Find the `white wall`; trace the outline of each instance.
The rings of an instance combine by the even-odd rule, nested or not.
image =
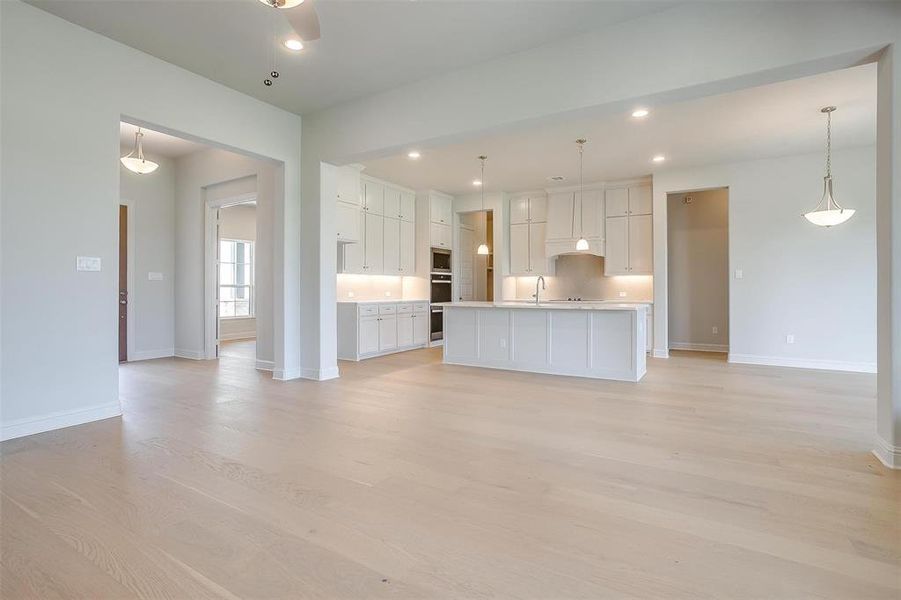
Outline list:
[[[220,238],[243,240],[256,242],[257,236],[257,206],[253,204],[243,204],[223,208],[220,212]],[[257,321],[255,317],[232,318],[220,319],[219,330],[219,340],[231,340],[255,338],[257,333]],[[261,266],[261,260],[255,256],[254,283],[255,304],[261,303],[260,290],[256,274]],[[267,252],[263,257],[263,267],[267,273],[267,279],[271,280],[271,252]],[[271,298],[271,289],[265,289],[262,296],[268,304]],[[266,334],[271,341],[271,317]],[[256,189],[256,177],[249,177],[253,182]],[[271,233],[265,237],[271,240]],[[209,188],[206,195],[209,199]],[[257,244],[255,251],[260,250]]]
[[[174,290],[175,168],[172,159],[147,154],[147,157],[160,165],[152,174],[138,175],[120,166],[120,200],[128,206],[129,232],[129,271],[128,354],[129,360],[140,360],[174,355]],[[147,275],[152,272],[162,274],[162,280],[150,280]],[[133,149],[124,147],[119,149],[122,156]]]
[[[175,337],[176,353],[181,356],[198,358],[204,356],[204,202],[238,197],[245,194],[255,194],[257,202],[256,213],[256,304],[257,360],[266,367],[274,362],[274,345],[275,333],[273,313],[274,212],[278,167],[272,163],[217,149],[212,149],[180,157],[176,162],[176,333]]]
[[[670,349],[708,350],[726,352],[728,348],[729,265],[728,260],[728,189],[716,189],[668,196],[667,240],[668,246],[668,328]]]
[[[857,210],[855,216],[841,227],[823,228],[812,225],[800,216],[814,207],[822,195],[823,157],[820,153],[657,173],[654,177],[655,247],[655,351],[658,355],[667,349],[667,320],[658,317],[667,314],[667,193],[718,187],[729,187],[729,261],[733,276],[730,280],[730,361],[875,371],[876,351],[875,158],[875,148],[867,147],[833,152],[833,171],[837,201]],[[795,335],[795,344],[785,343],[787,334]],[[743,270],[743,279],[734,279],[736,269]]]
[[[2,282],[0,409],[4,439],[119,414],[117,344],[117,218],[119,198],[119,122],[124,114],[132,121],[282,161],[284,170],[275,222],[280,226],[276,243],[277,329],[280,333],[275,357],[285,371],[299,373],[299,307],[300,118],[91,32],[15,0],[0,2],[0,95],[2,229]],[[75,256],[100,256],[103,267],[100,273],[75,272]]]

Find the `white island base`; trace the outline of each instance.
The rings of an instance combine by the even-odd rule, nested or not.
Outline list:
[[[480,367],[593,378],[638,382],[646,372],[646,309],[643,305],[621,304],[531,304],[508,302],[458,302],[444,304],[444,363]]]

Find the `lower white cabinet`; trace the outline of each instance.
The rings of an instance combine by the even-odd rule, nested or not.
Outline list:
[[[427,347],[429,342],[429,302],[379,302],[373,303],[338,302],[338,355],[339,359],[356,361],[385,354],[419,348]]]

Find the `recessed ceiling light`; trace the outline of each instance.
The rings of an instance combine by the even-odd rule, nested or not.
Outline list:
[[[635,118],[643,118],[649,115],[649,110],[644,108],[640,108],[633,111],[631,116]]]
[[[260,0],[260,2],[272,7],[276,8],[285,9],[296,7],[304,2],[304,0]]]
[[[290,38],[284,41],[285,47],[293,51],[299,51],[303,49],[303,43],[298,39],[294,38]]]
[[[655,155],[652,159],[652,161],[658,163],[662,162],[666,160],[666,157],[663,155]]]
[[[408,158],[415,160],[416,159],[420,158],[421,155],[419,151],[413,150],[409,152],[408,153]]]
[[[477,187],[482,185],[482,184],[481,180],[473,180],[472,184]]]

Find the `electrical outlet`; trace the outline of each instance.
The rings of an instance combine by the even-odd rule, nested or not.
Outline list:
[[[793,334],[790,334],[786,335],[786,343],[789,344],[794,344],[795,342],[795,337]]]
[[[619,291],[618,295],[620,296],[618,297],[626,297],[627,295],[628,294],[624,291]]]
[[[736,269],[734,273],[734,278],[737,279],[743,279],[743,270],[741,269]]]
[[[502,338],[499,339],[499,344],[500,348],[505,349],[506,347],[506,339]]]
[[[712,329],[712,334],[718,334],[718,328],[717,326],[713,326]]]
[[[389,291],[385,291],[385,293],[384,293],[386,297],[390,297],[391,296],[391,292]]]
[[[355,292],[353,291],[348,291],[347,293],[347,297],[350,298],[354,298],[355,296]]]

